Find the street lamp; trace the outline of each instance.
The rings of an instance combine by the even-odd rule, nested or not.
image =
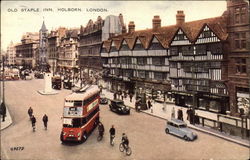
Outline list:
[[[6,113],[5,98],[5,84],[4,86],[5,77],[4,72],[5,74],[4,70],[5,72],[4,63],[4,58],[6,57],[2,56],[2,60],[3,74],[2,72],[3,81],[2,79],[3,89],[2,93],[3,95],[3,99],[0,107],[1,111],[2,119],[3,123],[5,120]]]
[[[193,85],[192,89],[193,95],[193,101],[192,110],[192,114],[193,118],[192,116],[193,124],[195,124],[195,110],[196,104],[195,100],[196,102],[195,97],[195,89],[194,91],[195,82],[194,77],[195,79],[194,75],[195,67],[195,59],[194,61],[195,56],[194,58],[195,55],[194,55],[192,60],[192,64],[191,67],[192,65],[191,69],[192,79]]]

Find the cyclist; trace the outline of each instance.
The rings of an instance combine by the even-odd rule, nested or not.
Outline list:
[[[123,146],[127,151],[128,145],[129,147],[129,141],[127,136],[124,132],[122,135],[122,142]]]
[[[115,129],[113,124],[109,131],[110,133],[110,144],[113,145],[113,142],[112,142],[115,136]]]
[[[100,121],[98,125],[99,136],[102,137],[103,137],[104,131],[104,127],[102,123]]]

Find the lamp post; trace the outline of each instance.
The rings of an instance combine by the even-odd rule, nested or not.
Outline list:
[[[3,55],[2,58],[2,65],[3,69],[2,78],[3,76],[2,85],[3,85],[2,89],[3,87],[2,91],[3,89],[2,93],[3,97],[2,102],[0,108],[1,106],[1,110],[2,120],[4,123],[6,114],[5,97],[5,84],[4,83],[5,79],[5,75],[4,72],[5,74],[4,61],[5,57]]]
[[[191,69],[192,77],[193,85],[192,89],[193,95],[193,100],[192,111],[193,119],[192,117],[193,123],[194,126],[195,124],[195,109],[196,105],[195,94],[194,85],[195,87],[195,82],[194,77],[195,79],[194,75],[195,65],[194,57],[193,56],[192,63],[192,71]]]

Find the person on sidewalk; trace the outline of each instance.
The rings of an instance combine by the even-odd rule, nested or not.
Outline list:
[[[130,102],[132,102],[133,94],[131,92],[129,95],[130,98]]]
[[[150,99],[147,101],[148,105],[148,109],[151,109],[152,105]]]
[[[171,118],[175,118],[175,107],[173,107],[171,113]]]
[[[6,114],[6,107],[4,102],[1,103],[1,108],[2,122],[6,121],[5,120]]]
[[[116,91],[113,95],[113,98],[114,100],[117,99],[117,95]]]
[[[47,130],[48,116],[46,114],[42,117],[44,118],[42,119],[44,124],[45,130]]]
[[[31,120],[32,117],[33,111],[33,109],[31,107],[28,109],[28,114]]]
[[[177,116],[178,119],[183,121],[183,113],[181,109],[178,109],[178,118]]]
[[[113,124],[109,131],[110,135],[110,145],[113,145],[114,144],[113,140],[115,137],[115,129]]]
[[[33,131],[34,132],[35,131],[35,127],[36,119],[34,116],[35,115],[32,115],[31,120]]]

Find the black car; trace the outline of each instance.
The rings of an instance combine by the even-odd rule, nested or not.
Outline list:
[[[53,77],[52,78],[52,88],[55,89],[56,89],[60,90],[61,88],[61,82],[62,84],[61,80],[62,81],[60,77],[56,76],[55,76]]]
[[[65,80],[64,81],[63,85],[64,89],[70,89],[70,91],[72,87],[74,87],[72,80],[67,79]]]
[[[34,75],[35,78],[39,79],[43,79],[44,78],[44,74],[41,72],[35,72]]]
[[[100,104],[108,104],[108,100],[105,96],[104,94],[100,94]]]
[[[109,106],[111,111],[115,112],[119,114],[130,114],[130,108],[124,104],[125,103],[121,100],[116,99],[114,100],[110,100],[110,102],[111,102]]]

